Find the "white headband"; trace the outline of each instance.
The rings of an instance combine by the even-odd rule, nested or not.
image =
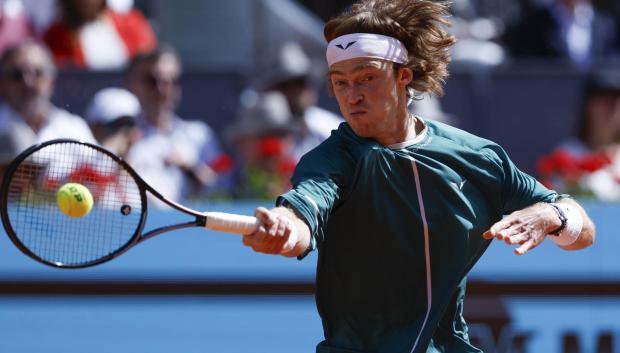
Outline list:
[[[334,39],[328,43],[326,55],[327,61],[329,66],[335,63],[346,60],[360,57],[382,59],[405,65],[408,61],[408,52],[402,42],[395,38],[378,34],[362,33],[354,33],[341,36]]]

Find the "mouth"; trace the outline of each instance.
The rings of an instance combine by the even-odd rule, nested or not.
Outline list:
[[[349,112],[349,114],[351,117],[358,117],[363,115],[367,113],[364,111],[353,111]]]

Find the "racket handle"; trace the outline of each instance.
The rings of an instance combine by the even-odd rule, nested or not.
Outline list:
[[[230,233],[241,234],[249,234],[254,232],[261,224],[257,217],[218,212],[205,212],[206,219],[206,223],[205,227],[212,230]]]
[[[206,220],[205,228],[228,233],[243,234],[250,234],[256,231],[261,224],[257,217],[218,212],[205,212]],[[296,228],[294,226],[284,247],[284,252],[292,250],[297,243],[298,237]]]

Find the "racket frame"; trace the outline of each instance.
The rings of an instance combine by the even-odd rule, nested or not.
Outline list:
[[[160,234],[174,230],[195,227],[206,227],[207,217],[201,212],[196,211],[166,198],[146,183],[128,163],[120,157],[100,146],[86,142],[73,139],[54,139],[34,145],[25,150],[14,159],[5,171],[0,189],[0,217],[9,238],[18,249],[31,258],[43,264],[57,268],[75,269],[94,266],[111,260],[118,257],[137,244]],[[125,244],[112,253],[98,259],[78,264],[68,264],[46,260],[34,253],[20,241],[13,228],[9,218],[7,205],[8,201],[9,186],[13,175],[24,160],[37,151],[51,145],[64,143],[79,144],[96,150],[110,157],[134,179],[138,187],[141,201],[141,213],[139,222],[133,235]],[[142,234],[148,213],[147,191],[158,199],[174,209],[195,217],[194,221],[159,227]]]

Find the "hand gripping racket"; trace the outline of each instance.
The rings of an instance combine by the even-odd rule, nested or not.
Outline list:
[[[14,159],[6,170],[0,191],[0,212],[3,224],[8,236],[21,251],[33,259],[50,266],[65,268],[78,268],[96,265],[116,258],[135,245],[162,233],[178,229],[193,227],[205,227],[213,230],[241,234],[251,234],[261,225],[255,217],[215,212],[199,212],[167,199],[145,182],[125,161],[100,146],[74,140],[61,139],[46,142],[30,147]],[[57,204],[57,190],[68,181],[81,184],[91,192],[94,201],[92,209],[87,215],[79,218],[70,217],[62,213]],[[162,227],[143,232],[144,225],[147,217],[147,193],[172,208],[194,217],[192,221]],[[291,233],[285,246],[291,248],[297,242],[296,233]]]

